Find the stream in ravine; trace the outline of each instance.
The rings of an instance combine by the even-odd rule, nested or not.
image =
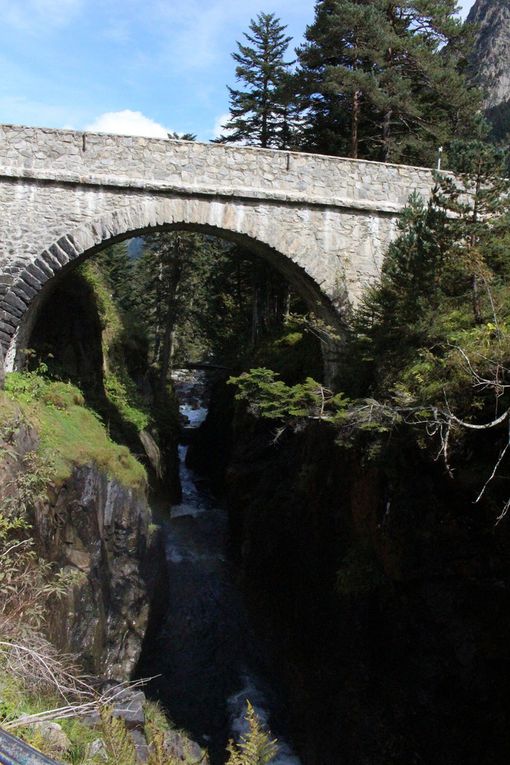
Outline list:
[[[170,519],[163,524],[169,585],[166,619],[150,650],[150,662],[144,661],[145,669],[162,676],[152,682],[151,695],[158,697],[178,727],[186,729],[194,740],[209,749],[213,765],[223,762],[226,741],[232,737],[237,739],[245,729],[244,717],[248,698],[261,719],[279,739],[279,753],[273,761],[274,765],[301,765],[282,735],[283,706],[279,692],[271,685],[266,659],[252,629],[229,555],[228,521],[226,512],[208,491],[207,484],[186,466],[187,445],[179,446],[182,501],[171,508]],[[188,440],[206,417],[207,411],[203,405],[203,388],[199,379],[187,380],[180,374],[175,382]]]

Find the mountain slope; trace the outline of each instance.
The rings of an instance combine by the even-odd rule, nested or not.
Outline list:
[[[471,62],[471,68],[474,80],[483,90],[485,94],[484,104],[487,109],[491,109],[505,102],[510,100],[510,0],[476,0],[468,16],[467,22],[478,25],[475,36],[475,47]]]

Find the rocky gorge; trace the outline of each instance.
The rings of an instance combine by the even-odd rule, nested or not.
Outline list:
[[[508,177],[510,10],[508,0],[477,0],[463,26],[451,0],[400,4],[318,1],[295,63],[285,62],[286,27],[270,13],[251,21],[249,42],[271,38],[281,53],[275,132],[261,141],[247,133],[248,146],[230,146],[231,132],[209,145],[175,133],[151,138],[2,125],[4,246],[0,259],[0,762],[5,729],[53,760],[74,765],[509,765],[510,519],[510,184]],[[245,92],[229,89],[242,125]],[[266,64],[257,55],[239,79]],[[239,43],[238,64],[249,49]]]
[[[302,761],[311,765],[346,763],[459,763],[476,765],[506,762],[509,745],[507,683],[510,593],[505,549],[507,532],[499,528],[495,546],[493,522],[471,504],[471,477],[468,471],[453,484],[437,464],[424,462],[421,452],[396,436],[383,459],[370,453],[362,443],[346,448],[336,442],[335,430],[323,423],[312,424],[299,432],[286,431],[275,443],[273,428],[253,418],[232,401],[232,392],[220,387],[211,404],[211,415],[190,454],[190,464],[203,466],[214,455],[212,475],[228,509],[241,586],[257,633],[272,659],[272,669],[289,701],[290,737]]]

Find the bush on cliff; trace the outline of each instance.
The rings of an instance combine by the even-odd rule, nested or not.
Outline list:
[[[429,204],[414,195],[399,223],[400,234],[387,253],[380,283],[369,289],[352,320],[344,344],[337,388],[344,393],[324,395],[324,389],[310,380],[288,388],[268,369],[257,369],[232,380],[238,387],[237,398],[248,403],[251,413],[277,421],[279,427],[312,418],[334,422],[344,444],[370,430],[373,438],[363,441],[366,456],[382,455],[392,433],[402,439],[402,448],[417,446],[436,460],[438,452],[450,477],[454,467],[479,486],[474,501],[493,492],[495,504],[506,512],[510,501],[497,491],[505,489],[495,470],[505,455],[508,443],[506,432],[510,418],[510,269],[508,225],[510,218],[510,183],[502,176],[507,163],[505,153],[480,142],[453,145],[450,150],[458,175],[437,175],[437,184]],[[487,444],[484,432],[497,434]]]

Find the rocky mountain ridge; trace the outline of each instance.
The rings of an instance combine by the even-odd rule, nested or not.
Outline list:
[[[484,105],[486,109],[492,109],[510,100],[510,0],[476,0],[469,13],[466,21],[476,26],[474,51],[471,60],[471,69],[474,82],[481,87],[484,92]]]

